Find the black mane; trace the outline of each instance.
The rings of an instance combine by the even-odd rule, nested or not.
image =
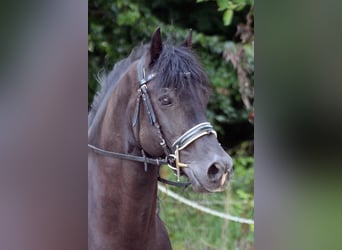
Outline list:
[[[116,63],[111,71],[107,74],[103,72],[98,75],[97,78],[101,88],[96,94],[93,101],[88,117],[88,129],[92,123],[97,112],[101,104],[106,98],[110,92],[112,92],[116,84],[121,77],[127,70],[129,66],[135,61],[141,58],[144,54],[146,50],[146,45],[141,45],[133,49],[128,57]]]
[[[207,97],[210,90],[210,86],[208,78],[206,74],[194,53],[189,48],[181,46],[177,46],[177,47],[167,43],[164,43],[162,51],[156,63],[153,67],[153,71],[157,74],[156,78],[159,83],[161,88],[175,88],[180,91],[182,90],[195,91],[199,92],[202,96],[204,93]]]

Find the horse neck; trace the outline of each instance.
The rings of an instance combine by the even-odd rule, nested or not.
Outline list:
[[[145,173],[143,164],[126,160],[122,160],[115,158],[106,157],[91,153],[89,160],[89,212],[93,221],[99,228],[98,232],[103,232],[100,237],[111,236],[111,241],[115,234],[120,241],[132,235],[136,238],[131,240],[136,242],[137,237],[144,237],[144,232],[154,229],[157,191],[157,168],[150,165]],[[109,151],[131,154],[140,155],[140,151],[133,134],[131,124],[132,110],[126,108],[128,107],[134,108],[134,97],[132,91],[132,84],[137,82],[135,78],[128,75],[121,79],[127,83],[123,85],[119,82],[110,98],[102,120],[102,124],[98,127],[96,136],[90,140],[90,143]]]

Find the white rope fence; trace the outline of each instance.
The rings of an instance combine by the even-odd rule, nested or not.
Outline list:
[[[158,185],[158,189],[162,192],[171,197],[177,200],[182,203],[206,213],[216,216],[223,219],[234,221],[240,223],[250,224],[254,224],[254,220],[242,218],[234,216],[220,212],[216,211],[198,204],[199,203],[194,202],[183,197],[164,187],[165,186]]]

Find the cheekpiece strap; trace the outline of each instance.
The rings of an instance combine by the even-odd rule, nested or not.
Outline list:
[[[153,79],[156,75],[154,72],[146,77],[145,73],[144,64],[144,59],[138,60],[137,67],[138,81],[139,85],[138,94],[135,107],[132,126],[135,127],[137,124],[139,120],[140,106],[141,98],[143,98],[143,101],[148,113],[148,114],[151,124],[154,124],[156,121],[156,119],[152,106],[149,96],[147,92],[147,88],[146,84]]]

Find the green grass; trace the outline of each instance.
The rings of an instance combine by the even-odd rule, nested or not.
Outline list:
[[[163,193],[159,192],[160,208],[160,215],[166,226],[174,250],[247,250],[254,249],[254,226],[225,220],[217,217],[197,210],[179,202]],[[254,161],[252,157],[240,156],[236,156],[234,162],[234,175],[227,190],[223,192],[206,194],[193,192],[191,187],[183,192],[178,188],[168,186],[168,188],[186,198],[217,211],[228,213],[232,215],[247,218],[253,218],[254,214],[254,170],[253,165]]]

